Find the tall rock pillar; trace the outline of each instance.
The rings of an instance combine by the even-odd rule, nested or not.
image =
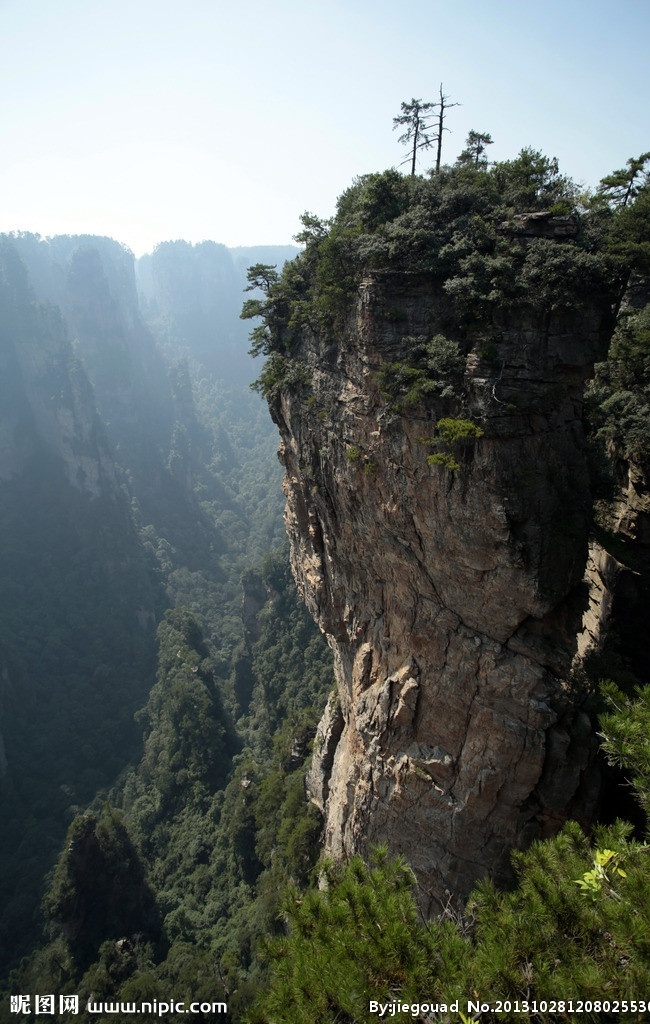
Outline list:
[[[387,840],[391,851],[405,854],[417,873],[424,904],[434,910],[450,893],[465,896],[480,876],[506,877],[511,849],[554,832],[568,815],[588,814],[596,793],[590,768],[595,744],[571,672],[586,594],[583,587],[590,505],[581,410],[582,387],[607,339],[610,321],[604,307],[542,316],[521,313],[464,335],[462,402],[440,390],[411,401],[391,402],[378,382],[399,374],[415,341],[433,337],[449,319],[441,291],[423,273],[375,272],[363,281],[346,329],[333,338],[305,330],[295,357],[300,364],[299,385],[281,387],[269,404],[280,431],[293,569],[301,594],[334,650],[338,690],[319,727],[309,787],[325,814],[326,849],[336,856],[367,852],[371,844]],[[479,424],[483,435],[449,444],[447,464],[432,464],[430,454],[446,450],[439,427],[444,416]]]

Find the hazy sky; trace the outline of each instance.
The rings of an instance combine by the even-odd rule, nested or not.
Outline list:
[[[528,144],[560,159],[561,170],[589,186],[650,147],[650,0],[373,0],[244,0],[0,0],[0,230],[107,234],[129,245],[139,255],[166,239],[217,240],[230,246],[291,242],[304,209],[329,217],[336,199],[356,175],[398,165],[405,156],[391,127],[403,99],[435,100],[441,82],[450,100],[463,105],[450,110],[443,159],[453,163],[470,129],[493,134],[492,159],[508,159]],[[432,150],[421,158],[422,171],[433,164]]]

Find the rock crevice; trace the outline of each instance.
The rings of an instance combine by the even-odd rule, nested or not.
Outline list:
[[[465,896],[480,876],[508,877],[510,850],[556,830],[567,815],[589,816],[596,793],[590,766],[596,744],[570,681],[589,600],[584,582],[590,510],[589,485],[581,417],[583,384],[607,343],[611,320],[607,307],[520,317],[464,334],[461,340],[465,361],[462,402],[435,395],[396,410],[379,390],[377,373],[389,363],[407,358],[409,338],[436,335],[445,321],[444,298],[425,274],[372,274],[362,282],[355,310],[335,343],[306,330],[293,357],[303,363],[305,384],[280,390],[270,405],[280,432],[293,570],[302,596],[333,648],[338,686],[338,705],[328,707],[321,725],[308,787],[325,812],[325,844],[333,856],[366,853],[370,845],[384,840],[413,864],[427,907],[445,902],[445,892]],[[455,449],[458,469],[430,464],[431,436],[442,416],[461,415],[480,425],[483,435]],[[499,355],[485,360],[490,345]],[[398,321],[386,313],[399,308]]]

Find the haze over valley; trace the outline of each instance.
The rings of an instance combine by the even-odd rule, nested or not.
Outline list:
[[[225,4],[0,0],[0,76],[3,80],[0,256],[0,1021],[194,1020],[238,1024],[373,1024],[380,1018],[438,1024],[636,1022],[650,1015],[650,884],[647,813],[650,796],[650,149],[647,4],[549,0],[542,8],[509,0],[356,4]]]

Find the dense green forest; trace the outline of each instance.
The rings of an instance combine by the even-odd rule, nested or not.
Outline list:
[[[277,442],[265,405],[248,390],[248,380],[233,372],[229,353],[236,328],[245,361],[245,329],[238,319],[246,268],[231,260],[236,288],[230,311],[211,308],[211,327],[180,335],[175,326],[193,305],[172,295],[176,321],[166,318],[164,331],[153,298],[139,300],[132,256],[109,239],[23,236],[2,238],[2,434],[11,440],[2,451],[2,736],[2,960],[4,972],[19,968],[10,989],[75,991],[88,971],[93,992],[103,970],[107,994],[138,971],[159,969],[158,987],[199,991],[187,972],[204,972],[211,999],[215,997],[215,942],[227,977],[248,971],[256,936],[272,924],[271,898],[255,922],[245,913],[276,849],[277,807],[299,805],[305,814],[285,827],[281,839],[286,863],[301,872],[319,827],[305,803],[301,771],[318,715],[333,684],[329,651],[296,597],[283,539]],[[122,964],[103,965],[116,940],[140,935]],[[211,339],[213,373],[198,360]],[[40,954],[30,955],[45,934],[53,940]],[[258,797],[258,787],[271,769],[273,781]],[[60,849],[74,852],[54,869]],[[165,297],[164,277],[156,301]]]
[[[332,221],[304,214],[300,256],[279,267],[289,253],[255,250],[229,258],[223,246],[167,243],[135,270],[131,255],[109,239],[4,237],[0,248],[1,532],[0,709],[5,752],[0,758],[3,970],[5,977],[0,1019],[12,1020],[9,994],[79,994],[81,1011],[63,1019],[110,1019],[84,1010],[87,1001],[225,1000],[232,1021],[370,1021],[369,999],[392,1005],[395,1020],[522,1020],[514,1011],[411,1011],[422,1001],[590,999],[592,1008],[581,1014],[566,1006],[529,1015],[531,1020],[643,1020],[630,1001],[648,994],[650,918],[645,813],[650,783],[648,659],[644,623],[648,575],[646,512],[638,514],[636,533],[619,514],[631,477],[641,495],[649,474],[650,196],[645,155],[609,176],[592,195],[580,191],[549,158],[530,149],[492,167],[467,151],[456,165],[422,177],[387,171],[359,178],[341,197]],[[239,352],[245,263],[252,263],[243,319],[262,318],[252,335],[253,352],[267,357],[254,388],[272,403],[288,387],[309,398],[309,379],[295,352],[301,331],[320,331],[335,343],[366,272],[425,272],[437,280],[450,301],[446,335],[419,345],[383,369],[377,384],[396,411],[440,393],[461,400],[463,347],[477,324],[521,308],[577,307],[595,288],[608,297],[614,339],[586,394],[594,499],[594,531],[634,577],[633,594],[620,608],[607,647],[585,666],[585,708],[603,734],[604,818],[587,837],[571,822],[558,837],[516,855],[517,887],[503,893],[486,881],[463,908],[451,901],[439,922],[420,919],[409,866],[377,850],[372,864],[319,862],[321,820],[305,796],[305,772],[317,723],[333,686],[331,654],[297,597],[283,543],[276,439],[263,398],[249,391]],[[551,237],[514,247],[501,227],[531,213],[563,219],[572,238],[560,248]],[[631,783],[637,796],[626,825],[612,819]]]

